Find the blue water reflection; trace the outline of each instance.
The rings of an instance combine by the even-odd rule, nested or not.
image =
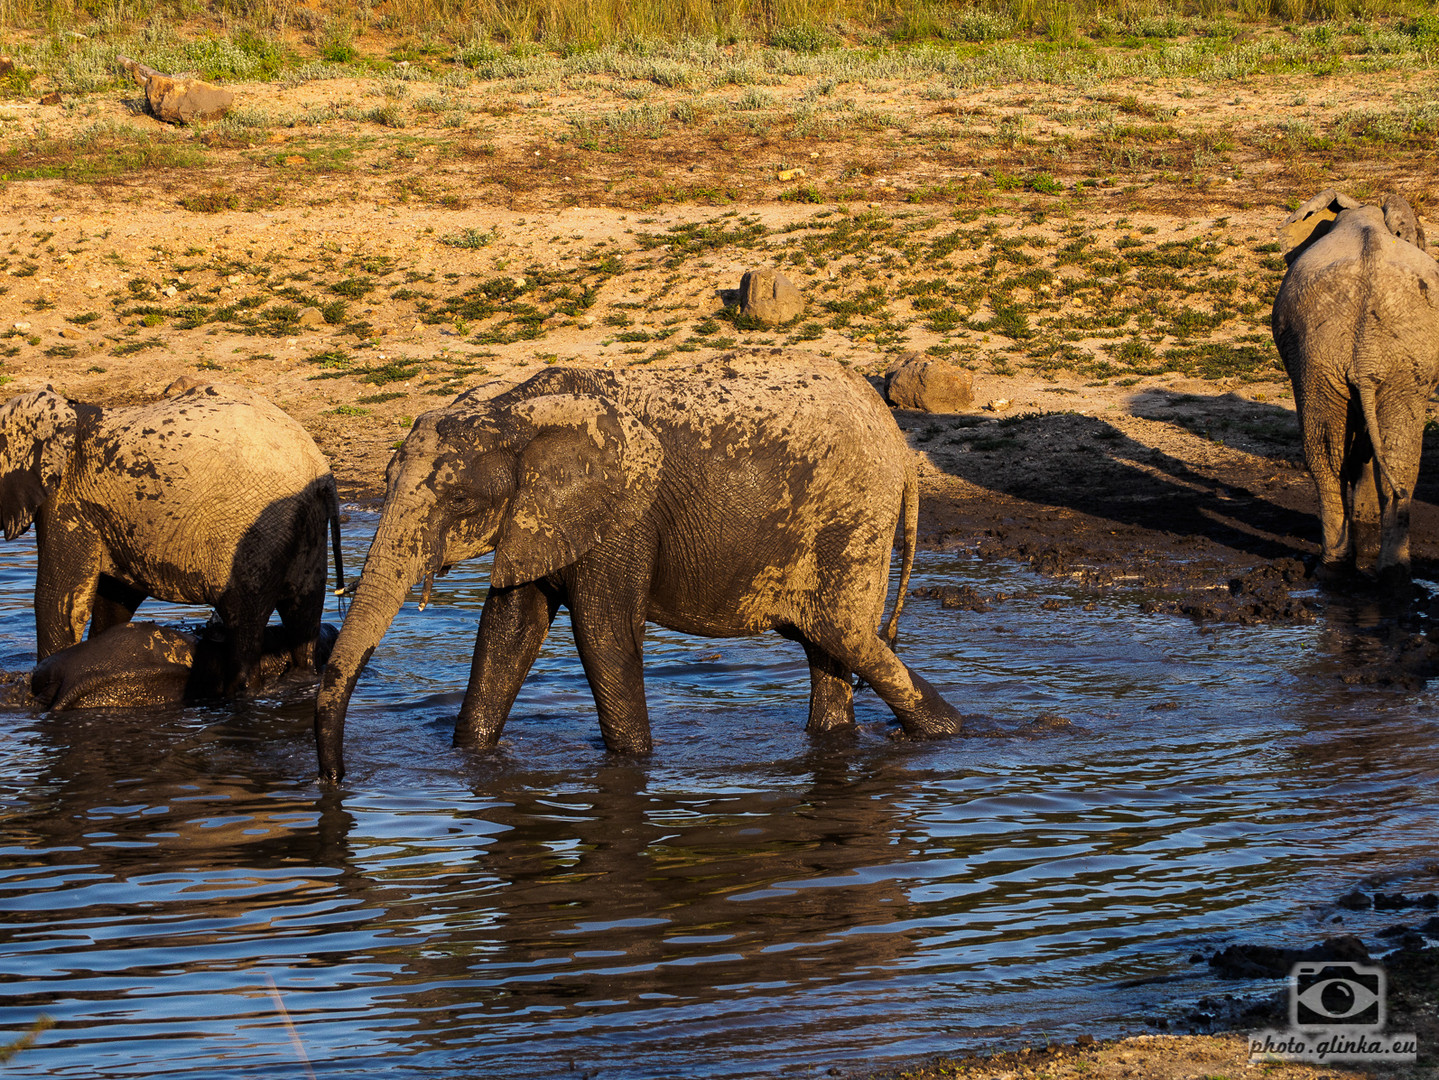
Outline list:
[[[904,620],[903,655],[973,718],[967,737],[929,744],[898,740],[878,699],[861,692],[858,733],[813,742],[803,734],[808,680],[800,648],[777,638],[705,641],[655,629],[646,652],[657,752],[644,764],[608,758],[563,614],[518,701],[500,748],[482,756],[449,747],[486,580],[484,564],[463,565],[438,583],[426,613],[407,605],[359,684],[349,718],[347,787],[341,798],[317,789],[306,690],[289,690],[243,706],[146,714],[0,715],[0,1031],[19,1032],[43,1012],[57,1024],[7,1066],[7,1075],[61,1077],[297,1076],[295,1035],[318,1075],[553,1077],[600,1067],[611,1077],[754,1077],[804,1067],[1137,1025],[1136,1018],[1205,991],[1206,981],[1124,989],[1120,981],[1186,972],[1189,951],[1234,936],[1316,937],[1321,907],[1367,873],[1421,873],[1439,824],[1434,693],[1341,683],[1360,631],[1327,626],[1202,630],[1176,617],[1139,615],[1132,595],[1097,596],[1093,612],[1067,602],[1079,587],[960,557],[924,555],[916,580],[1018,594],[989,613],[953,612],[912,599]],[[33,655],[33,548],[0,546],[0,665],[25,668]],[[347,533],[350,565],[359,565],[374,517],[356,513]]]

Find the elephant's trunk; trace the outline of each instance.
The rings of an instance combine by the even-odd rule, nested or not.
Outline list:
[[[353,600],[323,674],[316,702],[315,729],[321,782],[336,784],[344,777],[343,744],[344,723],[349,701],[361,672],[401,608],[414,582],[432,571],[433,552],[415,529],[387,526],[388,512],[375,535]]]

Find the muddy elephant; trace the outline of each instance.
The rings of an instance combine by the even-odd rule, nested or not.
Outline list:
[[[1424,236],[1407,201],[1392,194],[1379,206],[1365,205],[1329,189],[1305,203],[1282,226],[1280,235],[1290,265],[1273,304],[1273,336],[1293,386],[1305,459],[1316,485],[1322,526],[1322,557],[1325,570],[1347,569],[1372,557],[1381,577],[1407,578],[1410,558],[1408,532],[1412,496],[1418,476],[1426,403],[1439,381],[1439,265],[1426,253]]]
[[[224,627],[208,626],[194,633],[145,622],[129,622],[112,626],[100,634],[52,654],[39,663],[29,677],[31,703],[52,712],[92,708],[139,709],[181,705],[212,700],[225,694],[226,654]],[[252,687],[268,686],[294,669],[293,655],[283,627],[266,626],[261,651],[252,671]],[[339,631],[329,624],[322,624],[316,643],[316,661],[322,666]]]
[[[494,550],[494,561],[455,737],[456,745],[493,746],[560,605],[567,606],[607,750],[641,754],[652,747],[642,673],[642,641],[647,620],[686,633],[727,638],[773,630],[802,644],[811,671],[810,730],[853,724],[851,672],[874,688],[910,734],[931,735],[958,731],[960,715],[890,649],[915,548],[918,482],[910,453],[888,410],[868,383],[836,366],[733,356],[696,369],[621,373],[554,368],[492,398],[477,390],[419,418],[390,464],[384,508],[350,610],[322,679],[315,712],[321,778],[334,782],[343,776],[342,739],[346,709],[360,673],[416,581],[425,581],[422,608],[434,576],[460,561]],[[904,526],[900,599],[880,636],[892,552],[900,519]]]
[[[0,406],[0,520],[7,540],[37,526],[38,568],[34,602],[38,661],[80,641],[88,622],[92,637],[129,620],[145,597],[212,606],[226,628],[227,692],[247,693],[252,669],[261,654],[266,623],[277,609],[297,665],[313,665],[326,592],[327,535],[333,539],[337,578],[342,578],[336,487],[327,463],[303,428],[273,404],[243,389],[209,385],[148,406],[108,409],[71,401],[47,389],[19,396]]]

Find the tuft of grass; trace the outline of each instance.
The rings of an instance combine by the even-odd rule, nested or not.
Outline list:
[[[438,242],[452,247],[470,250],[481,248],[487,246],[492,243],[497,235],[497,229],[482,230],[476,227],[469,227],[439,238]]]

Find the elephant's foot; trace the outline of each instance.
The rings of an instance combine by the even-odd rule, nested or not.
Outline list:
[[[1314,569],[1313,577],[1320,584],[1330,586],[1350,584],[1357,579],[1357,571],[1353,556],[1333,559],[1323,558]]]
[[[602,719],[601,730],[606,749],[611,754],[638,756],[651,754],[653,748],[653,742],[647,720],[643,725],[635,724],[615,724],[605,723]]]
[[[503,719],[497,724],[469,724],[457,723],[451,744],[456,747],[477,750],[486,750],[494,748],[498,744],[503,728]]]
[[[935,688],[912,670],[908,673],[915,688],[921,693],[921,699],[917,706],[903,710],[894,710],[906,734],[912,737],[931,738],[959,734],[964,726],[960,713],[942,697]]]

